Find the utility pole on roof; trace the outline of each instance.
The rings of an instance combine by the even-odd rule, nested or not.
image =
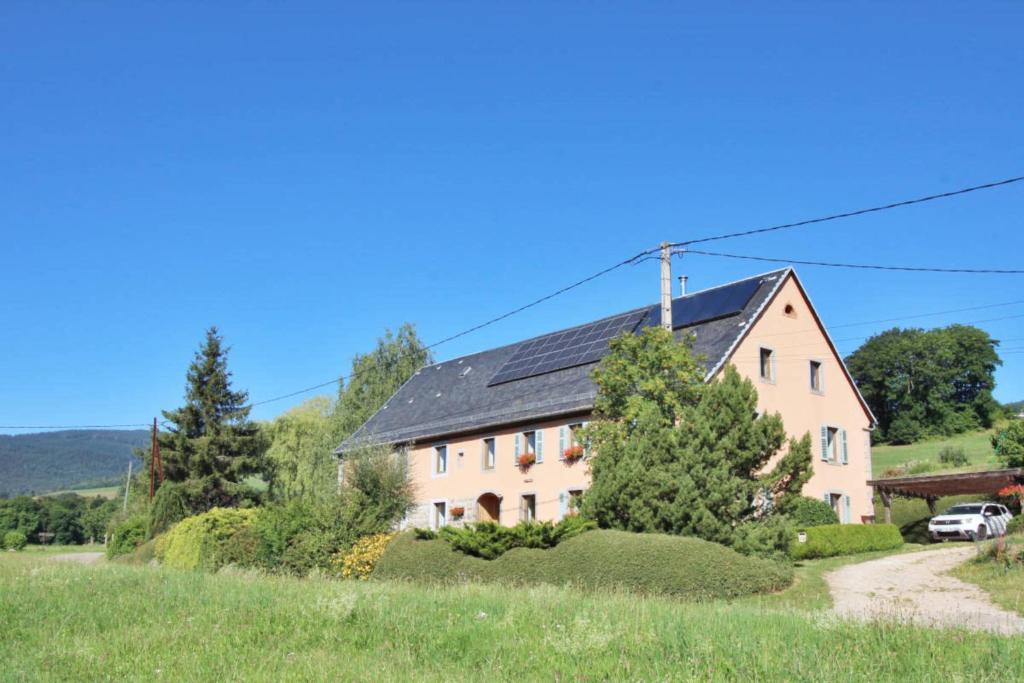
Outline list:
[[[672,331],[672,289],[671,266],[671,249],[668,242],[662,242],[661,248],[661,326],[670,332]]]

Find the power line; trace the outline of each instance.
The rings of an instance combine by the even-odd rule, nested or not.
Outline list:
[[[424,352],[494,324],[545,302],[594,280],[622,267],[640,261],[647,252],[645,251],[597,272],[519,307],[437,341],[423,347]],[[357,371],[350,374],[309,387],[261,401],[250,403],[252,407],[266,404],[289,398],[322,388],[346,381],[358,376],[361,372]]]
[[[779,263],[788,263],[815,266],[892,271],[973,274],[1024,274],[1024,270],[925,267],[875,265],[799,260],[795,259],[754,256],[689,249],[672,252],[676,254],[693,254],[746,260]]]
[[[1024,176],[1019,176],[975,186],[960,189],[858,210],[784,224],[747,230],[672,243],[668,246],[676,247],[765,233],[831,221],[918,204],[965,194],[977,191],[1009,185],[1024,180]],[[651,249],[646,254],[653,253],[657,249]]]

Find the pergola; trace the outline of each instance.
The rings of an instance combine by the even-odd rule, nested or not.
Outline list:
[[[1004,487],[1016,484],[1024,484],[1024,468],[1006,469],[933,475],[901,477],[871,480],[867,481],[880,496],[884,506],[886,523],[892,523],[891,500],[893,495],[925,499],[932,515],[937,513],[936,504],[939,497],[966,494],[983,494],[991,497]]]

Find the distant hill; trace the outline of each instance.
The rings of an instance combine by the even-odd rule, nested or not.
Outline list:
[[[1018,401],[1005,404],[1004,403],[1004,407],[1008,409],[1013,413],[1019,413],[1024,410],[1024,401]]]
[[[132,448],[145,446],[150,438],[147,430],[70,430],[18,435],[0,435],[0,497],[29,493],[40,493],[65,489],[107,486],[120,483],[131,459],[138,468],[141,463],[132,453]]]

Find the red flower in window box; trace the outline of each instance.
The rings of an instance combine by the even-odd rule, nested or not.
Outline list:
[[[465,513],[465,508],[461,506],[451,507],[450,513],[453,518],[462,518]]]
[[[584,455],[584,446],[577,444],[565,449],[563,453],[564,460],[571,463],[573,463],[581,459]]]
[[[518,466],[522,469],[527,469],[536,463],[536,454],[529,452],[520,455],[517,460]]]

